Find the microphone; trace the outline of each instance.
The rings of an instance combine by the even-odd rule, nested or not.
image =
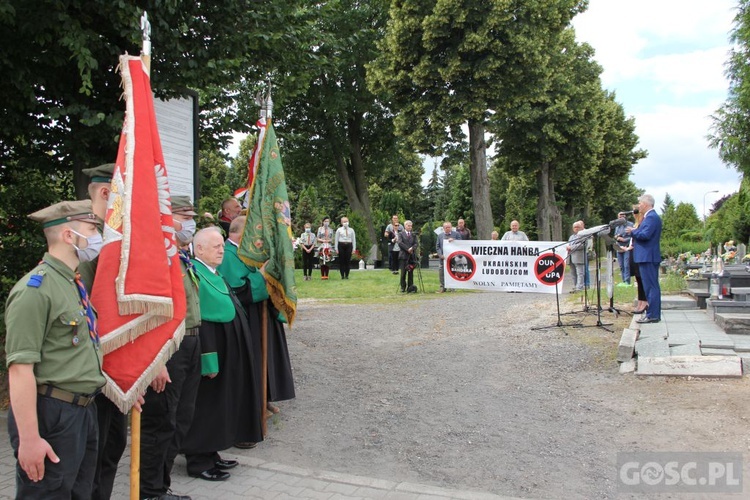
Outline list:
[[[579,237],[587,236],[597,234],[602,234],[600,235],[608,234],[611,229],[611,227],[607,224],[598,226],[582,230],[577,233]]]
[[[620,214],[629,215],[634,214],[634,211],[632,210],[628,211],[622,211],[618,213],[618,215]]]

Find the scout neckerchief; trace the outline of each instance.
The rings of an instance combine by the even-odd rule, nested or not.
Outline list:
[[[188,274],[196,289],[199,288],[199,280],[196,274],[194,265],[190,258],[185,250],[179,250],[179,256],[180,260],[184,263]]]
[[[80,300],[85,312],[90,337],[96,349],[98,349],[100,345],[100,340],[97,327],[97,320],[90,303],[88,294],[81,280],[80,273],[75,273],[75,282],[77,286],[80,297]],[[74,345],[78,343],[78,338],[76,334],[73,340]]]

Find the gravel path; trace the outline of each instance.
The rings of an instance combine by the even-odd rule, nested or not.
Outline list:
[[[618,374],[613,353],[621,331],[610,333],[598,328],[568,329],[569,337],[561,329],[533,330],[529,329],[556,323],[554,296],[500,293],[448,294],[437,297],[424,297],[397,305],[353,305],[300,301],[296,327],[287,333],[297,387],[297,399],[279,404],[283,412],[270,423],[268,440],[249,454],[284,464],[344,472],[400,481],[409,481],[533,498],[611,498],[617,496],[616,455],[618,451],[747,451],[750,440],[747,435],[748,381],[644,378]],[[582,318],[566,315],[566,323]]]

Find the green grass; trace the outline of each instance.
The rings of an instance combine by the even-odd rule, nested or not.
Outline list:
[[[614,274],[614,291],[613,295],[614,303],[631,303],[636,299],[637,293],[637,287],[634,280],[631,280],[632,286],[628,287],[622,287],[616,285],[622,282],[619,269],[615,265]],[[660,273],[659,278],[662,295],[677,294],[686,290],[687,286],[686,282],[683,276],[670,272],[665,275]],[[602,300],[608,302],[608,298],[606,288],[606,274],[604,262],[602,265],[602,282],[601,286]],[[595,297],[595,276],[596,270],[592,261],[590,270],[591,274],[592,287],[589,292]],[[577,300],[578,294],[576,294],[569,300],[573,301]]]
[[[437,269],[422,270],[421,275],[425,293],[421,293],[418,270],[414,271],[414,280],[419,289],[420,293],[412,294],[400,294],[400,275],[394,275],[387,269],[364,270],[352,269],[348,280],[342,280],[339,271],[332,269],[329,274],[329,280],[325,281],[320,279],[320,270],[314,269],[311,281],[304,281],[302,270],[295,270],[295,277],[299,299],[310,299],[332,301],[351,304],[364,303],[375,303],[400,302],[428,297],[438,297],[435,293],[439,287],[439,282]]]

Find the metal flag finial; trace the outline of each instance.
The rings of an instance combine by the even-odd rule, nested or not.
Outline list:
[[[147,13],[145,10],[140,19],[140,25],[142,32],[142,55],[147,56],[151,56],[151,41],[150,37],[151,33],[151,25],[148,19]]]
[[[272,85],[270,79],[268,81],[268,89],[265,97],[261,94],[263,94],[262,90],[257,93],[255,98],[255,102],[260,108],[260,117],[263,118],[270,119],[272,115],[273,106],[272,95],[271,97],[272,89]]]

